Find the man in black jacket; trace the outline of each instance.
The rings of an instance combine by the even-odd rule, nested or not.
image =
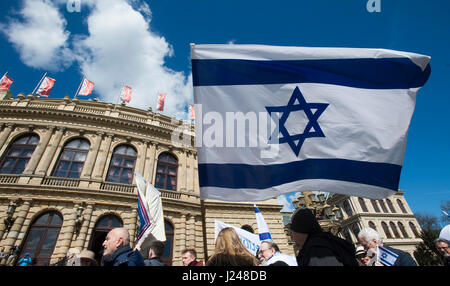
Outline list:
[[[105,240],[102,244],[104,248],[103,259],[103,266],[145,266],[142,256],[139,251],[131,249],[129,245],[129,235],[128,231],[124,228],[113,228],[107,235]]]
[[[297,261],[299,266],[358,266],[355,256],[355,247],[350,243],[327,232],[323,232],[314,214],[308,209],[299,209],[292,215],[290,228],[292,237],[294,241],[299,248],[299,252],[297,256]]]
[[[410,254],[401,250],[385,245],[377,231],[369,227],[368,227],[361,230],[358,234],[358,239],[360,243],[365,249],[367,252],[370,248],[376,253],[377,245],[379,245],[398,255],[398,256],[393,266],[417,266],[417,264],[411,256]],[[382,263],[376,262],[379,263],[382,267]]]
[[[166,266],[166,265],[161,259],[162,254],[163,256],[164,248],[164,243],[160,241],[155,240],[150,243],[149,248],[148,259],[144,260],[145,265],[148,266]]]

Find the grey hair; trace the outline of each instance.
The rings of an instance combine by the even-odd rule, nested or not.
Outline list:
[[[375,230],[373,228],[367,227],[365,228],[363,228],[358,234],[358,238],[360,238],[363,236],[365,241],[368,242],[374,239],[378,242],[382,243],[383,242],[381,237],[379,233]]]
[[[447,240],[442,238],[438,238],[434,241],[435,245],[437,243],[445,243],[450,246],[450,241]]]

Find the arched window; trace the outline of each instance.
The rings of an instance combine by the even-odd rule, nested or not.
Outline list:
[[[32,223],[25,240],[20,256],[23,257],[25,253],[30,253],[30,257],[34,266],[42,266],[49,265],[50,259],[53,253],[62,224],[63,220],[62,216],[54,210],[50,212],[47,212],[41,215]]]
[[[358,235],[360,231],[359,225],[358,227],[357,223],[354,223],[352,226],[352,231],[355,237],[358,238]]]
[[[368,212],[368,210],[365,202],[363,198],[358,198],[358,200],[363,212]]]
[[[348,201],[346,199],[343,204],[344,211],[346,212],[347,216],[349,216],[349,217],[353,215],[353,213],[350,205]]]
[[[95,253],[95,259],[99,266],[101,261],[102,256],[103,246],[102,245],[109,231],[115,228],[124,226],[121,219],[115,215],[110,214],[102,217],[97,221],[92,232],[90,240],[88,249]]]
[[[409,238],[409,237],[404,226],[401,222],[398,222],[398,226],[404,238]]]
[[[388,206],[391,212],[392,213],[396,213],[396,212],[390,199],[386,199]]]
[[[392,222],[389,223],[390,226],[393,231],[395,237],[397,238],[401,238],[401,237],[397,229],[396,225]]]
[[[349,243],[353,243],[349,230],[346,227],[343,231],[343,235],[346,241],[351,242]]]
[[[398,204],[401,211],[406,214],[407,212],[402,201],[399,199],[397,199],[397,204]]]
[[[161,260],[167,264],[165,265],[171,266],[172,264],[173,257],[174,237],[174,228],[172,224],[166,220],[164,220],[165,226],[165,232],[166,238],[164,250]]]
[[[381,223],[381,224],[385,234],[387,238],[392,238],[392,236],[389,230],[389,229],[388,225],[384,222]]]
[[[29,135],[22,136],[13,142],[9,147],[0,165],[0,173],[9,174],[21,174],[25,169],[36,147],[39,142],[39,137],[35,134],[27,134]]]
[[[156,180],[155,187],[168,190],[177,190],[176,186],[177,184],[177,176],[178,162],[176,158],[172,155],[168,153],[163,153],[159,155],[158,160],[156,176]]]
[[[369,227],[375,230],[377,230],[376,225],[371,221],[370,220],[368,224],[369,226]]]
[[[420,238],[420,235],[415,225],[413,224],[415,223],[409,222],[409,225],[416,238]]]
[[[375,211],[375,212],[379,213],[380,211],[380,210],[376,201],[372,199],[371,202],[373,207]]]
[[[132,147],[128,145],[120,145],[114,149],[114,150],[107,176],[106,181],[122,183],[127,184],[132,184],[134,171],[137,155],[136,150]]]
[[[383,212],[388,213],[388,209],[387,209],[386,205],[383,200],[378,200],[379,203],[383,211]]]
[[[90,144],[88,140],[80,138],[69,141],[66,145],[65,145],[56,165],[56,167],[53,173],[53,176],[59,177],[76,178],[80,178],[81,172],[87,157],[88,152],[90,147]]]

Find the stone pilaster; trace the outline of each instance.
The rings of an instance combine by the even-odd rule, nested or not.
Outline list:
[[[113,134],[107,134],[107,135],[103,140],[100,146],[97,157],[92,174],[92,178],[95,179],[102,179],[103,174],[104,172],[106,161],[108,157],[109,152],[111,145],[112,140],[114,136]]]
[[[21,230],[23,226],[25,220],[30,209],[31,203],[31,201],[27,200],[26,200],[18,207],[13,215],[14,218],[15,216],[15,221],[7,235],[7,237],[2,245],[5,246],[5,250],[7,251],[14,246],[18,237],[21,233]]]
[[[42,155],[43,160],[40,161],[38,165],[35,173],[39,175],[45,175],[47,172],[51,162],[55,155],[57,149],[61,141],[62,136],[65,131],[65,127],[58,127],[52,138],[50,143],[48,144],[43,156]]]
[[[51,137],[55,128],[55,127],[51,126],[47,131],[40,141],[33,153],[33,154],[30,159],[24,172],[25,175],[29,175],[34,173],[38,164],[41,159],[44,152],[47,147]]]
[[[154,165],[156,161],[155,157],[156,155],[156,151],[157,145],[152,143],[153,142],[148,142],[147,147],[143,174],[142,174],[145,179],[153,184],[154,183],[153,179],[154,177],[153,173]]]
[[[2,132],[0,134],[0,150],[4,151],[7,146],[4,145],[9,137],[13,130],[15,125],[11,123],[7,123],[4,128]]]
[[[93,144],[90,149],[88,155],[86,159],[85,165],[83,169],[83,174],[82,172],[81,178],[93,178],[92,174],[94,166],[95,161],[97,157],[99,151],[100,145],[103,139],[105,133],[103,132],[97,132],[97,137],[96,135]]]

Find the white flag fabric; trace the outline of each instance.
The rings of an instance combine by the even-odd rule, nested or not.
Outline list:
[[[376,199],[384,198],[397,192],[403,162],[407,133],[415,105],[417,91],[426,83],[431,71],[429,63],[430,57],[412,53],[381,49],[287,47],[255,45],[191,45],[191,53],[194,95],[197,117],[195,129],[201,199],[214,199],[228,201],[256,201],[269,199],[282,194],[307,190],[329,192]]]
[[[136,239],[136,248],[143,248],[147,246],[150,241],[157,240],[164,242],[166,240],[165,231],[163,212],[160,192],[156,189],[138,173],[137,172],[135,178],[138,191],[138,210],[140,225]]]
[[[260,241],[272,241],[272,237],[268,226],[262,214],[256,205],[255,203],[254,206],[254,207],[257,224],[258,225],[259,237]]]
[[[218,220],[215,220],[215,240],[216,240],[219,233],[222,229],[230,227],[234,229],[239,237],[245,248],[251,253],[256,256],[256,254],[260,246],[260,241],[258,236],[243,229],[230,225]]]
[[[94,86],[94,83],[85,78],[83,78],[83,81],[79,93],[78,91],[78,95],[87,96],[91,94],[93,90]]]
[[[381,246],[377,245],[377,261],[387,266],[393,266],[398,257],[398,255]]]
[[[41,83],[36,93],[36,95],[42,96],[44,97],[48,97],[50,92],[54,85],[56,81],[55,79],[49,77],[45,77],[43,81]]]

